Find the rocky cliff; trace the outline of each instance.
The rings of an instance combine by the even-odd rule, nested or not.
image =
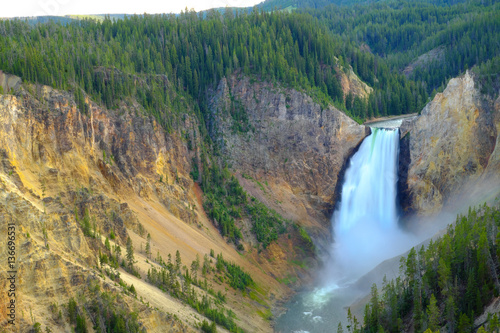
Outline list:
[[[70,331],[65,306],[72,297],[81,305],[95,298],[95,290],[107,291],[116,297],[117,309],[139,313],[139,323],[149,332],[192,331],[203,318],[194,310],[145,281],[148,269],[161,266],[147,258],[144,248],[147,234],[151,235],[151,252],[166,259],[178,250],[184,263],[188,265],[198,256],[202,258],[213,250],[246,269],[261,287],[262,304],[235,302],[243,296],[233,293],[226,295],[229,306],[239,319],[238,325],[250,331],[270,331],[269,318],[258,313],[269,312],[270,298],[278,301],[290,293],[290,289],[267,274],[270,265],[258,268],[251,254],[248,259],[239,255],[234,248],[226,243],[203,212],[199,187],[189,177],[192,157],[196,154],[197,123],[187,110],[184,119],[172,133],[166,133],[154,119],[143,115],[142,109],[132,101],[124,101],[117,110],[108,110],[86,99],[87,112],[80,112],[71,93],[58,91],[46,86],[22,84],[14,95],[0,95],[0,233],[7,235],[7,221],[16,224],[17,302],[17,327],[19,332],[26,332],[37,322],[56,331]],[[110,269],[99,260],[106,236],[112,237],[111,246],[120,245],[125,257],[126,238],[130,236],[134,244],[136,265],[142,280],[120,268],[121,280],[129,286],[133,284],[137,292],[137,299],[104,272]],[[2,236],[0,260],[7,263],[7,246]],[[0,288],[5,291],[7,272],[2,264]],[[6,308],[0,309],[0,325],[6,328]],[[214,290],[226,293],[227,284],[211,286]],[[7,304],[7,293],[1,292],[0,303]],[[88,327],[95,325],[90,314],[86,318]],[[54,309],[62,310],[62,320]]]
[[[166,136],[153,120],[138,115],[134,105],[114,112],[108,111],[87,100],[88,114],[84,115],[77,109],[71,94],[54,90],[47,86],[17,85],[17,95],[0,95],[0,198],[1,234],[7,235],[7,221],[16,224],[17,302],[17,330],[24,333],[36,322],[56,330],[71,330],[67,322],[50,313],[50,309],[67,303],[70,297],[80,298],[88,296],[90,285],[94,284],[120,295],[121,290],[111,281],[98,273],[97,240],[84,236],[80,221],[87,215],[95,230],[104,236],[116,234],[115,243],[124,247],[127,235],[141,232],[145,223],[129,205],[139,199],[155,199],[165,204],[170,214],[189,223],[194,223],[195,212],[189,208],[198,202],[192,190],[193,184],[188,175],[190,167],[186,146],[177,135]],[[150,331],[160,331],[161,324],[170,325],[170,320],[149,310],[145,304],[124,295],[121,304],[122,308],[141,312],[141,324]],[[7,257],[6,246],[2,246],[1,255],[3,263]],[[5,308],[2,308],[0,322],[4,325]],[[2,292],[0,297],[4,305],[8,295]],[[173,325],[175,331],[184,325],[178,323]],[[166,179],[162,184],[157,180],[162,176]],[[2,270],[2,286],[6,272]],[[8,83],[18,82],[10,77]]]
[[[350,92],[353,96],[357,96],[362,99],[368,99],[368,97],[372,92],[374,90],[362,81],[360,79],[354,72],[351,66],[348,67],[350,68],[344,71],[341,67],[337,68],[337,73],[345,98]]]
[[[193,157],[200,156],[199,125],[189,109],[171,133],[167,133],[132,100],[124,100],[116,110],[108,110],[85,97],[86,110],[79,110],[72,93],[59,91],[46,86],[23,84],[18,78],[2,73],[0,79],[10,94],[0,94],[0,233],[7,234],[7,221],[16,224],[17,316],[18,331],[27,331],[37,322],[54,330],[71,330],[71,325],[66,317],[68,300],[74,298],[86,314],[87,328],[97,325],[88,308],[92,299],[102,299],[99,290],[115,296],[118,309],[139,313],[139,324],[149,332],[186,331],[196,329],[204,316],[145,281],[148,269],[161,266],[145,253],[146,235],[151,234],[152,255],[166,258],[178,251],[186,264],[211,252],[224,253],[224,258],[239,265],[253,276],[259,291],[250,297],[239,292],[228,292],[229,284],[214,273],[206,275],[211,288],[225,295],[227,307],[235,313],[239,326],[249,331],[270,331],[271,308],[291,294],[290,282],[306,278],[305,268],[310,263],[289,264],[300,247],[294,239],[283,237],[260,254],[251,247],[242,255],[223,239],[203,210],[202,192],[190,176]],[[329,226],[329,213],[338,198],[336,187],[348,158],[367,134],[367,130],[336,109],[323,109],[304,93],[263,82],[252,82],[249,78],[234,76],[221,82],[212,99],[213,121],[211,125],[213,137],[244,187],[261,201],[298,223],[324,235]],[[102,246],[108,236],[112,246],[122,246],[123,253],[129,236],[134,244],[137,269],[142,280],[120,267],[120,286],[100,254],[109,252]],[[0,260],[6,263],[7,247],[1,241]],[[0,287],[5,290],[7,273],[2,265]],[[6,327],[6,308],[0,310],[0,325]],[[137,297],[125,289],[134,284]],[[9,300],[3,292],[0,297],[2,305]],[[235,109],[244,118],[234,121]],[[251,233],[247,232],[245,241],[252,243]]]
[[[0,70],[0,90],[6,93],[13,91],[17,91],[21,85],[22,81],[20,78],[14,75],[7,74]]]
[[[403,209],[407,214],[430,215],[439,212],[444,205],[459,202],[458,198],[472,193],[479,184],[487,185],[481,191],[498,188],[500,171],[498,161],[499,100],[493,101],[490,97],[481,95],[472,73],[467,72],[464,76],[450,80],[443,93],[438,93],[435,97],[422,111],[420,116],[411,121],[405,121],[401,127],[400,188]]]
[[[212,133],[222,152],[234,170],[238,172],[240,180],[247,190],[269,206],[273,207],[286,217],[310,227],[316,227],[319,234],[330,227],[329,219],[333,208],[339,197],[339,184],[348,158],[369,132],[369,128],[359,125],[343,113],[332,107],[324,109],[304,93],[275,84],[258,81],[242,75],[234,75],[229,78],[221,80],[211,104],[213,115],[213,124]],[[235,117],[235,112],[243,113],[245,121],[243,130],[236,128],[243,122]]]

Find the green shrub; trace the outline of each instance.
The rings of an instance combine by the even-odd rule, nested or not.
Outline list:
[[[212,322],[212,324],[210,324],[205,320],[203,320],[201,327],[202,332],[209,333],[215,333],[217,332],[217,328],[215,322]]]

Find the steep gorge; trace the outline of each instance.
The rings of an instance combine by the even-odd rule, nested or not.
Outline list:
[[[144,281],[149,267],[159,267],[155,261],[148,261],[144,249],[147,233],[151,234],[153,256],[160,255],[164,258],[178,250],[186,266],[198,256],[202,257],[213,250],[248,271],[257,283],[258,295],[248,298],[225,285],[209,281],[215,290],[226,294],[226,306],[234,312],[241,327],[250,331],[270,331],[270,310],[291,294],[291,288],[308,279],[307,266],[316,264],[304,256],[296,239],[284,236],[260,253],[251,248],[254,241],[250,232],[246,233],[247,251],[240,253],[224,240],[204,212],[200,188],[190,177],[193,157],[199,156],[198,121],[187,113],[182,122],[172,133],[166,133],[152,117],[144,116],[140,106],[124,100],[116,110],[107,110],[86,98],[87,113],[78,109],[72,94],[46,86],[17,83],[13,94],[0,95],[0,150],[2,162],[0,166],[0,213],[3,221],[14,221],[17,228],[18,269],[17,320],[19,331],[26,331],[38,322],[47,327],[69,330],[68,320],[58,318],[56,309],[62,309],[72,297],[84,304],[97,290],[106,291],[117,297],[121,308],[138,313],[140,323],[148,332],[181,331],[192,331],[203,318],[193,310]],[[222,81],[214,100],[227,101],[227,81],[232,85],[231,92],[242,102],[254,130],[246,135],[234,134],[223,120],[217,120],[224,143],[222,148],[244,188],[266,204],[317,235],[328,228],[327,217],[336,199],[330,182],[334,183],[347,158],[368,132],[336,109],[324,110],[304,93],[244,78],[238,86],[236,76]],[[111,242],[124,248],[128,235],[132,239],[141,280],[120,268],[121,280],[134,285],[138,296],[127,293],[114,281],[102,273],[108,266],[98,263],[103,239],[112,233],[117,237]],[[91,238],[83,232],[82,221],[88,216],[92,226],[103,238]],[[6,249],[2,246],[1,259],[7,259]],[[292,264],[297,257],[307,263]],[[87,316],[87,327],[96,324]],[[2,223],[0,232],[7,232],[6,224]],[[7,313],[2,308],[2,326]],[[8,299],[2,292],[2,303]],[[17,79],[9,76],[10,83]]]
[[[139,313],[139,322],[148,331],[192,331],[203,318],[192,309],[146,282],[145,273],[158,263],[148,261],[143,249],[147,233],[151,233],[153,257],[158,253],[164,258],[178,250],[185,264],[214,250],[244,268],[257,282],[259,293],[249,298],[240,292],[211,280],[215,290],[227,294],[227,306],[236,314],[238,325],[250,331],[271,331],[271,309],[275,309],[302,283],[309,280],[311,271],[318,263],[305,255],[297,238],[284,235],[264,250],[257,252],[249,221],[243,221],[245,252],[239,253],[223,239],[203,210],[203,193],[190,176],[193,158],[200,157],[198,123],[188,112],[173,133],[166,133],[152,117],[146,117],[138,105],[125,100],[117,110],[108,110],[87,99],[88,113],[80,113],[71,93],[55,90],[49,87],[23,83],[17,85],[14,94],[0,95],[0,156],[0,214],[4,221],[15,221],[17,226],[18,268],[18,315],[19,331],[25,331],[38,321],[44,326],[69,329],[69,322],[59,319],[52,311],[54,304],[61,308],[72,296],[80,300],[93,297],[96,286],[117,296],[122,307]],[[237,74],[221,81],[210,96],[211,117],[208,126],[221,160],[227,162],[246,191],[293,222],[305,227],[321,246],[329,235],[329,218],[338,198],[338,188],[347,160],[370,131],[333,107],[323,108],[304,92]],[[440,211],[447,201],[478,184],[489,184],[493,190],[498,188],[500,158],[498,142],[500,99],[494,101],[480,94],[472,74],[468,73],[462,77],[451,80],[446,90],[427,105],[420,116],[402,126],[400,167],[402,204],[407,214],[428,215]],[[101,240],[85,237],[80,221],[87,213],[103,238],[112,232],[117,236],[113,242],[124,247],[128,235],[134,242],[141,280],[121,269],[121,280],[136,287],[138,297],[123,292],[120,286],[98,271]],[[2,223],[0,232],[6,232],[6,225]],[[236,112],[244,117],[236,121]],[[3,318],[7,313],[1,308],[0,313]]]
[[[97,272],[99,240],[84,237],[79,220],[87,213],[98,231],[105,237],[113,231],[116,236],[115,243],[124,246],[128,234],[132,235],[137,248],[140,244],[138,235],[144,225],[153,235],[153,241],[163,251],[175,248],[160,239],[170,236],[168,230],[163,230],[161,235],[151,230],[158,222],[183,220],[185,224],[195,224],[196,212],[188,207],[199,206],[188,174],[190,165],[187,161],[188,151],[178,135],[166,136],[153,120],[134,115],[133,108],[124,107],[120,112],[107,111],[88,100],[89,115],[85,116],[76,107],[71,94],[54,90],[46,86],[23,85],[15,95],[0,95],[2,131],[0,131],[2,195],[1,214],[3,220],[15,221],[17,228],[18,277],[17,310],[19,330],[25,331],[37,321],[50,327],[67,326],[51,317],[49,309],[52,304],[65,305],[70,297],[85,297],[91,284],[98,283],[106,290],[112,290],[119,295],[114,283]],[[170,325],[168,317],[147,309],[145,305],[125,296],[124,307],[140,312],[145,326],[150,331],[158,330],[158,326]],[[148,221],[138,210],[146,210],[150,202],[163,202],[164,216]],[[184,257],[194,257],[197,250],[185,245]],[[173,327],[174,332],[184,325],[178,322]],[[2,223],[2,232],[6,232],[6,224]],[[160,175],[165,177],[165,182],[159,182]]]

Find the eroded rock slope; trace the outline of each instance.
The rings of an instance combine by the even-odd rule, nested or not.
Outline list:
[[[228,288],[227,282],[216,280],[215,271],[207,275],[211,288],[226,295],[226,306],[236,314],[238,325],[248,331],[271,331],[272,308],[291,294],[291,281],[306,280],[308,263],[290,264],[294,253],[300,252],[300,244],[284,236],[261,253],[250,246],[241,254],[222,238],[203,210],[203,193],[190,176],[191,168],[201,146],[198,120],[187,111],[171,134],[167,133],[133,101],[126,100],[115,110],[108,110],[85,98],[86,110],[78,110],[73,94],[38,85],[24,84],[14,77],[3,74],[2,84],[14,85],[13,93],[0,96],[0,233],[6,234],[6,221],[14,221],[17,229],[18,299],[17,308],[19,331],[28,331],[37,322],[54,330],[72,330],[64,308],[73,297],[81,306],[104,292],[116,297],[117,308],[138,313],[140,326],[149,332],[192,331],[204,318],[193,309],[147,282],[147,271],[153,267],[159,268],[157,256],[165,258],[179,250],[184,264],[210,253],[223,254],[225,259],[238,264],[251,274],[258,286],[258,295],[249,296]],[[336,109],[323,109],[304,93],[261,82],[252,82],[249,78],[235,76],[222,81],[212,100],[213,119],[210,125],[215,140],[241,182],[250,193],[294,222],[322,233],[329,228],[329,212],[338,198],[335,189],[347,159],[367,134],[367,130]],[[104,273],[109,267],[100,258],[105,238],[112,235],[111,246],[121,246],[123,257],[128,236],[133,241],[140,280],[120,267],[121,282],[135,286],[137,298],[118,285],[118,279]],[[230,115],[234,107],[242,109],[248,120],[240,123],[249,130],[237,130]],[[146,236],[151,234],[152,256],[145,253]],[[8,254],[2,238],[0,260],[5,263]],[[1,267],[0,288],[5,289],[6,270]],[[0,311],[0,325],[5,326],[6,311],[3,307]],[[87,328],[96,325],[95,318],[86,315]],[[245,241],[252,244],[252,234],[247,231]],[[3,292],[0,297],[2,305],[8,300]],[[63,319],[57,314],[62,309]]]

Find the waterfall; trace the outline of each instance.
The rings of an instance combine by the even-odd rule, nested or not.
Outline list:
[[[397,199],[398,164],[399,144],[399,129],[386,129],[372,128],[372,133],[362,143],[358,151],[354,154],[346,171],[342,188],[340,204],[332,217],[332,221],[334,240],[331,251],[331,259],[327,266],[325,282],[339,284],[354,280],[374,267],[382,261],[406,249],[405,242],[406,236],[400,230],[398,226]]]
[[[386,129],[372,128],[372,134],[365,138],[357,152],[352,156],[345,174],[340,201],[332,217],[333,241],[329,258],[325,260],[325,266],[319,274],[319,284],[312,290],[306,290],[287,305],[288,312],[279,318],[277,325],[277,332],[333,332],[340,321],[346,327],[346,306],[350,306],[356,299],[366,296],[369,287],[353,283],[384,260],[403,253],[416,243],[415,238],[401,230],[398,225],[397,183],[398,177],[399,129]],[[380,271],[380,275],[393,275],[398,272]]]

